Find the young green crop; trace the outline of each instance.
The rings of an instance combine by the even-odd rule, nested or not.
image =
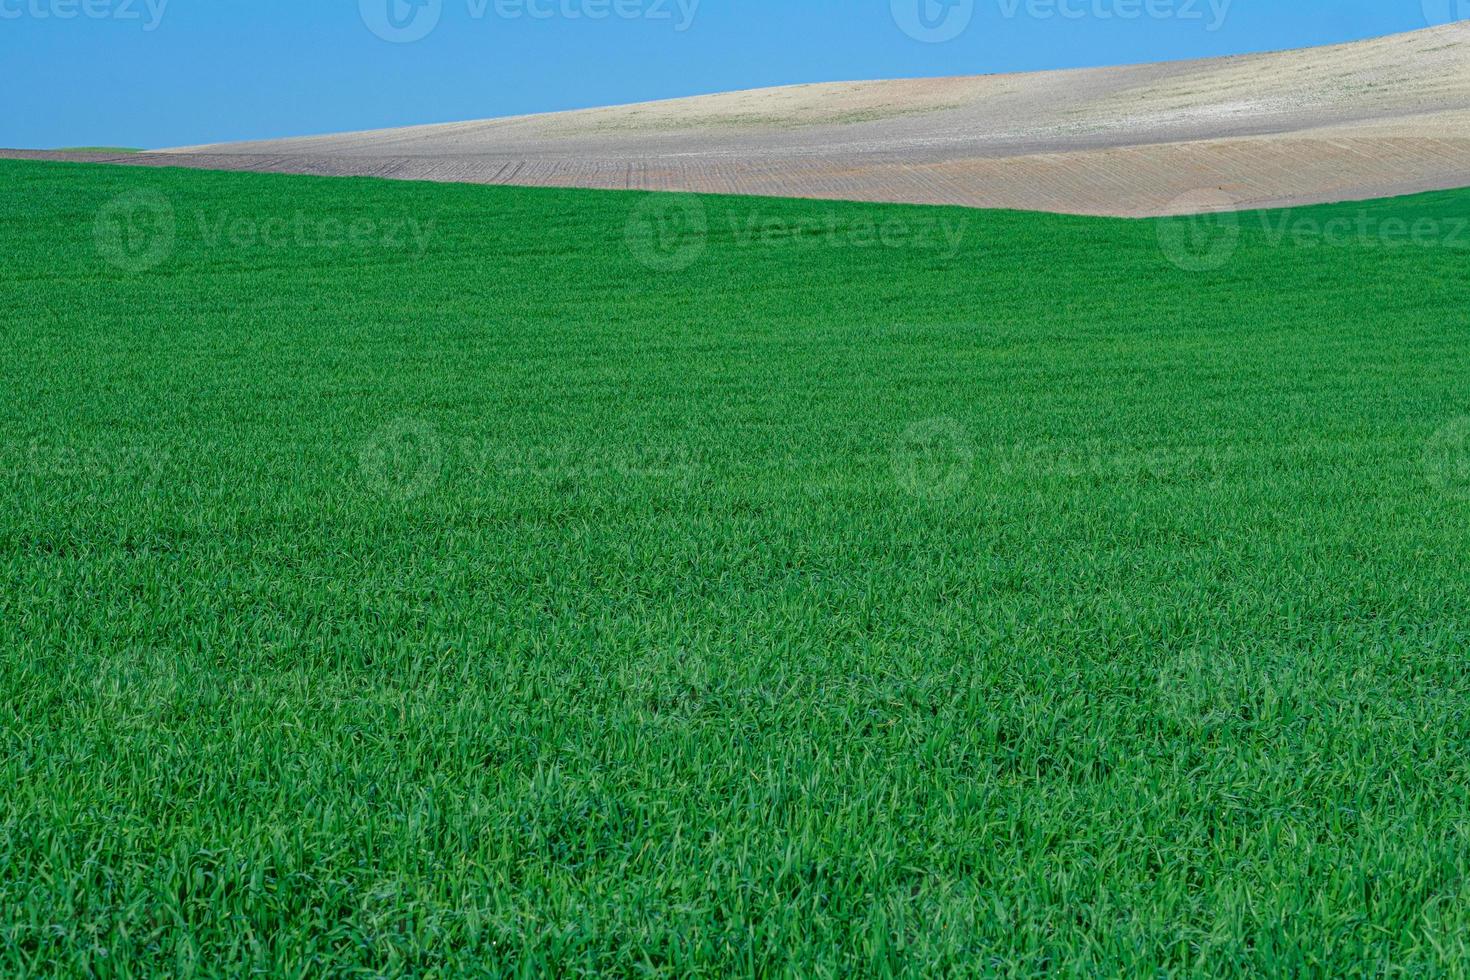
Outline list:
[[[8,975],[269,975],[1096,973],[1462,973],[1470,968],[1470,574],[1470,192],[1213,219],[1143,222],[858,204],[460,186],[0,162],[0,692],[0,971]]]

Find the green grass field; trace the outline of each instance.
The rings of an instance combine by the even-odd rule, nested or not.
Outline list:
[[[0,973],[78,975],[856,975],[972,973],[1466,975],[1470,962],[1470,191],[1205,222],[1143,222],[870,205],[478,187],[0,162],[0,720]]]

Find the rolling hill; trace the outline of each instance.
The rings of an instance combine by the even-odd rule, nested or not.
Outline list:
[[[1364,199],[1470,185],[1470,22],[1331,47],[1183,62],[1022,74],[801,85],[589,110],[324,136],[179,148],[112,160],[140,164],[516,185],[658,190],[956,205],[1131,216]]]

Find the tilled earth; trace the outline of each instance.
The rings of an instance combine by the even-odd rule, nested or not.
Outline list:
[[[804,85],[582,111],[347,134],[184,148],[126,155],[8,151],[4,155],[170,166],[515,185],[660,190],[1015,208],[1089,214],[1138,216],[1374,198],[1470,184],[1470,22],[1341,46],[1189,62],[1013,75]]]

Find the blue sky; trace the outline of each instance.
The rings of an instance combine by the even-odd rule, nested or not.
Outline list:
[[[0,146],[121,145],[151,147],[349,130],[563,109],[788,83],[888,77],[984,73],[1175,59],[1330,43],[1410,30],[1470,14],[1470,0],[0,0],[0,60],[9,83],[0,115]]]

